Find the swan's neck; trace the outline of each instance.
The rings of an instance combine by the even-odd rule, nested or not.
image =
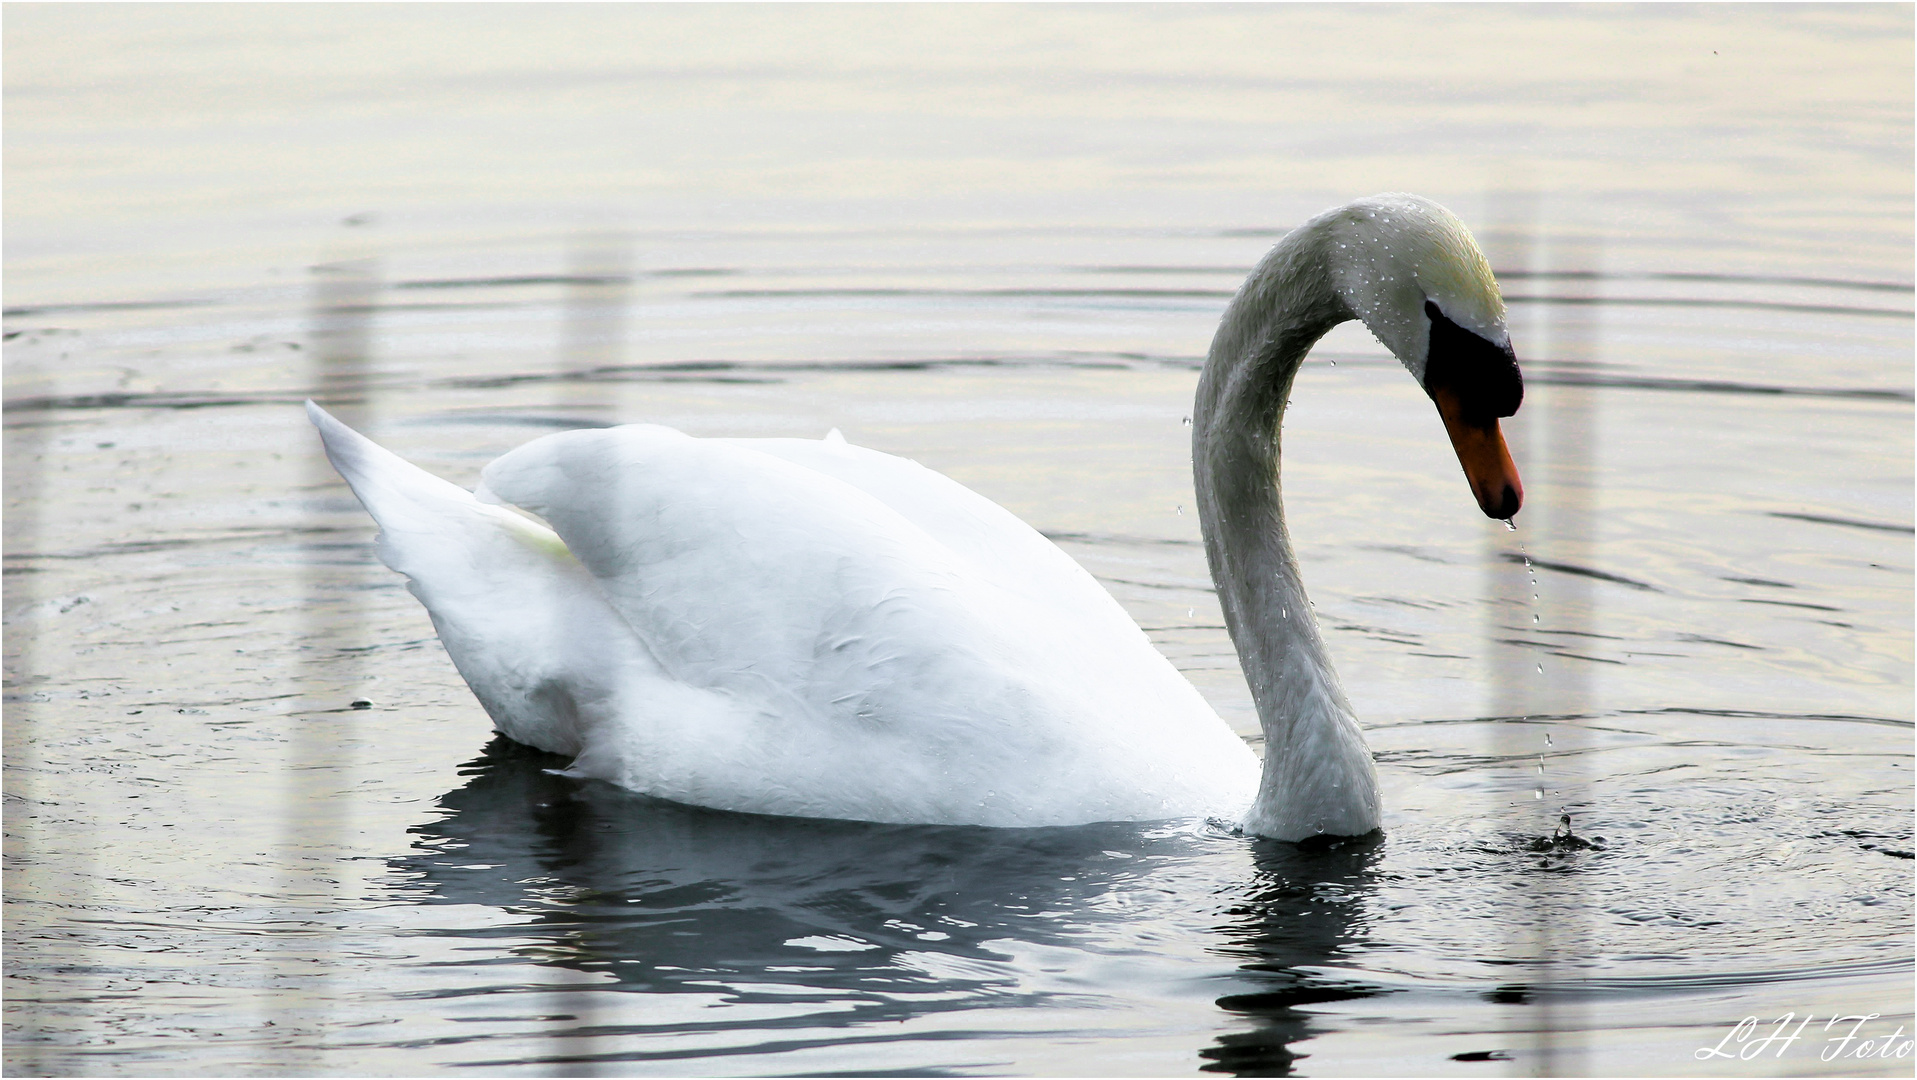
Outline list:
[[[1336,324],[1354,316],[1326,274],[1321,231],[1307,226],[1291,233],[1256,269],[1227,309],[1201,378],[1193,414],[1193,459],[1198,507],[1209,562],[1227,624],[1256,703],[1266,743],[1259,794],[1243,825],[1250,832],[1294,841],[1321,833],[1356,836],[1378,827],[1378,801],[1371,757],[1325,649],[1302,584],[1286,528],[1279,484],[1281,422],[1292,381],[1311,345]]]

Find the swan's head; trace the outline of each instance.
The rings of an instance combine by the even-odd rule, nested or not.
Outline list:
[[[1510,519],[1522,504],[1522,486],[1497,421],[1516,412],[1523,397],[1522,379],[1505,324],[1505,308],[1490,266],[1463,223],[1437,203],[1409,194],[1386,194],[1356,201],[1322,216],[1314,223],[1323,229],[1325,261],[1334,288],[1353,313],[1397,356],[1435,402],[1481,509],[1492,518]]]

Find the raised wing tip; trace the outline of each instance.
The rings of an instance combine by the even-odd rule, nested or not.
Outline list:
[[[840,430],[835,427],[828,431],[822,441],[830,445],[847,445],[847,441]]]
[[[351,430],[343,422],[309,398],[305,400],[304,406],[310,422],[323,433],[338,429]]]
[[[328,457],[343,476],[357,487],[355,478],[362,470],[372,467],[370,462],[388,459],[405,464],[310,399],[304,402],[308,417],[316,429]]]

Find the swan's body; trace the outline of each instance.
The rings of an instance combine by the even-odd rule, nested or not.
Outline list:
[[[1026,826],[1215,815],[1283,840],[1376,829],[1379,808],[1370,755],[1327,659],[1289,551],[1276,486],[1277,424],[1291,377],[1312,342],[1333,324],[1375,307],[1366,320],[1422,380],[1430,349],[1402,348],[1424,318],[1428,345],[1440,331],[1402,292],[1440,301],[1448,324],[1507,350],[1496,289],[1462,226],[1434,204],[1394,195],[1329,212],[1286,237],[1237,295],[1220,328],[1194,410],[1194,461],[1209,558],[1267,736],[1264,767],[1084,569],[1007,511],[930,469],[840,440],[698,439],[652,425],[560,433],[531,442],[487,466],[477,496],[414,468],[309,405],[332,460],[381,527],[379,553],[425,604],[452,659],[504,735],[575,759],[572,771],[667,799],[728,810],[894,822]],[[1328,254],[1359,236],[1392,236],[1401,254],[1372,249],[1369,263]],[[1411,227],[1396,233],[1374,225],[1380,209]],[[549,529],[493,502],[507,503],[542,517]]]
[[[482,491],[542,516],[555,532],[408,465],[314,409],[330,454],[381,525],[381,558],[411,579],[451,656],[501,731],[518,742],[577,757],[573,771],[675,801],[739,811],[880,821],[1026,826],[1241,813],[1256,787],[1256,759],[1091,576],[1040,535],[998,506],[918,464],[839,441],[697,439],[654,425],[567,432],[531,442],[485,468]]]

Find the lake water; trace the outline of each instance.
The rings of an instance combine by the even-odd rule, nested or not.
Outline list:
[[[6,1074],[1909,1074],[1912,1020],[1912,8],[666,7],[8,6],[5,14]],[[1361,328],[1340,327],[1306,363],[1286,428],[1285,494],[1315,610],[1378,757],[1384,837],[1313,852],[1190,821],[1013,832],[770,819],[682,808],[548,773],[564,762],[497,740],[399,579],[372,558],[372,526],[325,464],[297,403],[316,395],[422,466],[468,485],[488,459],[551,429],[646,420],[705,435],[845,436],[941,469],[1033,522],[1099,577],[1243,735],[1258,731],[1198,546],[1185,424],[1199,363],[1227,296],[1284,229],[1346,198],[1402,188],[1435,197],[1471,223],[1499,270],[1529,388],[1509,433],[1529,494],[1515,533],[1479,515],[1424,395]],[[1597,848],[1537,850],[1565,815]]]

